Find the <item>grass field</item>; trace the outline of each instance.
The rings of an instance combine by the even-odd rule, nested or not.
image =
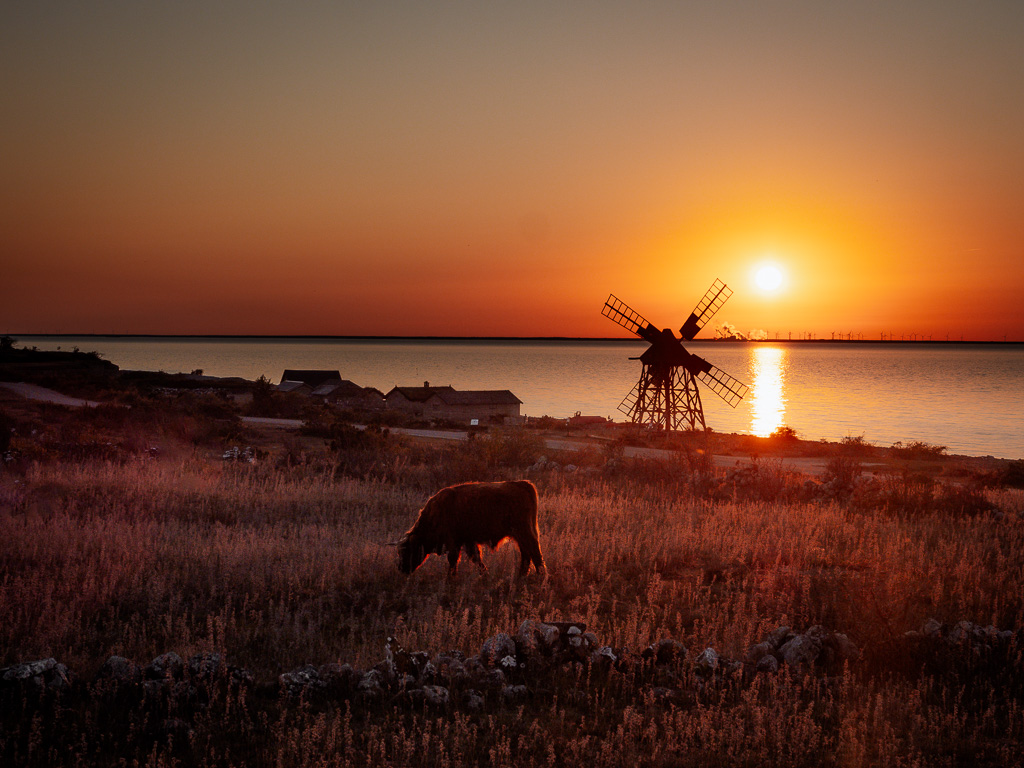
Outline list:
[[[580,459],[581,470],[532,474],[541,496],[540,536],[549,575],[515,581],[515,545],[484,554],[488,575],[464,562],[457,579],[445,579],[446,564],[435,556],[410,578],[399,575],[393,541],[412,524],[419,506],[438,488],[456,481],[521,477],[540,453],[536,439],[515,432],[448,447],[422,446],[381,433],[355,434],[335,427],[332,448],[323,437],[264,439],[254,464],[219,458],[235,439],[261,439],[234,426],[208,427],[203,418],[104,414],[69,416],[59,408],[15,418],[21,458],[0,473],[0,667],[52,656],[75,673],[72,692],[35,699],[8,687],[1,703],[0,758],[5,765],[808,765],[1014,765],[1024,749],[1024,496],[1015,488],[946,486],[905,471],[874,480],[868,488],[789,475],[767,458],[741,476],[716,473],[691,452],[675,462],[632,461],[597,453]],[[476,653],[497,632],[513,633],[524,620],[583,621],[603,645],[640,651],[663,637],[675,638],[690,650],[666,669],[597,670],[584,662],[523,681],[527,695],[512,705],[488,696],[482,708],[403,706],[348,697],[291,698],[270,693],[281,673],[308,664],[346,663],[365,671],[384,659],[386,638],[393,635],[408,651]],[[184,658],[210,651],[252,674],[257,685],[240,689],[222,680],[202,706],[176,701],[172,691],[155,706],[105,695],[94,675],[113,654],[143,664],[170,650]],[[829,671],[783,668],[781,672],[702,681],[695,660],[707,646],[734,660],[781,624],[804,630],[816,624],[849,635],[863,655]],[[931,618],[1017,631],[1014,638],[996,650],[907,636]],[[666,700],[655,693],[658,685],[685,694]],[[835,464],[836,476],[857,463]]]

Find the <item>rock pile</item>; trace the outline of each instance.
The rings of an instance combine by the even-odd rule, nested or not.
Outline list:
[[[562,670],[584,667],[593,675],[618,675],[616,684],[640,698],[679,705],[693,701],[697,693],[727,681],[744,686],[758,675],[772,674],[785,667],[804,674],[833,674],[862,655],[850,637],[817,625],[800,632],[782,625],[745,650],[741,659],[730,659],[709,646],[691,657],[683,643],[666,637],[639,651],[602,644],[583,622],[545,622],[525,620],[514,633],[499,633],[487,639],[475,656],[452,650],[435,654],[403,649],[395,638],[387,638],[384,659],[365,671],[347,664],[305,665],[280,674],[277,678],[257,685],[251,672],[226,664],[218,653],[201,653],[184,660],[175,653],[164,653],[143,666],[116,655],[107,659],[90,682],[81,680],[53,658],[10,666],[0,671],[0,697],[31,703],[52,696],[84,695],[151,709],[175,717],[207,707],[215,691],[247,689],[262,697],[326,702],[347,700],[357,707],[391,706],[421,709],[479,711],[487,707],[513,706],[552,691],[561,679],[570,688],[578,684],[578,676],[559,677]],[[968,648],[981,655],[1019,642],[1017,634],[963,621],[950,627],[933,619],[908,636],[941,648]],[[182,730],[179,724],[171,723],[167,728]]]
[[[816,625],[801,633],[795,633],[787,626],[781,626],[770,633],[764,640],[748,648],[745,654],[745,661],[753,666],[755,672],[762,673],[776,672],[783,664],[796,669],[812,670],[817,669],[829,672],[834,671],[845,662],[860,658],[860,650],[845,634],[828,630],[820,625]]]
[[[236,446],[232,446],[223,453],[222,459],[226,461],[234,461],[252,464],[256,463],[257,459],[257,451],[251,446],[247,446],[243,448]]]
[[[968,621],[961,621],[952,626],[943,623],[934,618],[930,618],[922,626],[920,630],[912,630],[904,635],[911,640],[922,639],[942,644],[952,649],[966,649],[974,655],[986,655],[998,651],[1006,651],[1018,637],[1018,633],[1011,630],[1000,630],[991,625],[983,627]]]
[[[574,473],[578,471],[577,465],[571,463],[563,465],[542,455],[538,458],[536,462],[528,467],[527,472],[531,474],[558,472]]]
[[[73,677],[65,665],[58,663],[53,657],[41,660],[17,664],[0,670],[0,688],[6,691],[19,690],[28,697],[37,698],[46,692],[62,693],[70,689]]]

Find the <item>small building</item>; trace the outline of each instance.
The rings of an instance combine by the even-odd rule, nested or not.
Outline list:
[[[291,394],[310,395],[314,390],[304,382],[296,380],[282,380],[276,387],[277,391],[286,394]]]
[[[311,391],[311,396],[323,402],[337,405],[341,407],[365,410],[380,410],[384,408],[384,394],[375,388],[369,387],[362,387],[349,380],[332,381],[323,383]]]
[[[340,383],[342,379],[339,371],[323,370],[286,369],[283,374],[281,380],[281,385],[287,381],[300,382],[307,384],[311,391],[323,384],[329,382],[335,382]]]
[[[606,417],[598,416],[583,416],[578,410],[573,416],[568,419],[568,425],[576,427],[602,425],[610,423]]]
[[[428,419],[440,419],[468,423],[476,420],[480,423],[500,423],[519,417],[522,401],[508,390],[474,391],[459,391],[450,386],[433,387],[427,382],[421,387],[395,387],[384,396],[387,408],[403,411],[412,415]]]

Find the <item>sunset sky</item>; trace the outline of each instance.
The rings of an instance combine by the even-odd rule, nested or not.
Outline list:
[[[594,336],[625,335],[599,312],[610,291],[659,325],[678,328],[715,277],[736,291],[715,320],[778,334],[887,333],[1024,341],[1024,3],[1017,0],[868,2],[364,2],[18,2],[0,8],[0,333],[63,333]],[[766,261],[778,265],[784,281],[774,292],[757,287],[754,270]]]

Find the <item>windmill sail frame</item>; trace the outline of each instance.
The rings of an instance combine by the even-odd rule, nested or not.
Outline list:
[[[640,358],[642,365],[640,379],[619,406],[619,410],[626,414],[633,423],[650,425],[667,431],[707,429],[697,381],[706,386],[734,409],[750,389],[747,385],[702,358],[687,351],[681,342],[692,339],[733,293],[723,281],[716,279],[680,330],[681,340],[668,329],[659,330],[639,313],[610,293],[601,313],[632,333],[649,342],[651,346]]]

